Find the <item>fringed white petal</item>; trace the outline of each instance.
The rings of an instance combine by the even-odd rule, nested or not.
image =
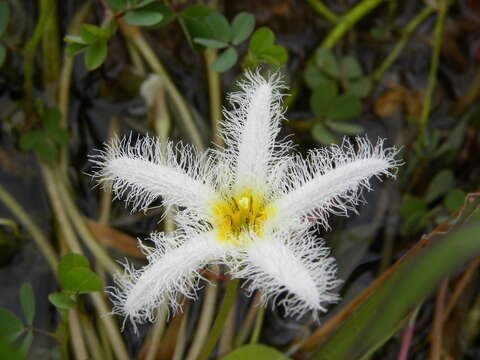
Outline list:
[[[192,146],[179,144],[175,146],[170,143],[162,146],[157,138],[147,136],[134,142],[130,137],[126,137],[121,140],[116,138],[107,145],[106,150],[91,158],[92,162],[97,166],[96,176],[103,182],[112,185],[112,190],[116,197],[123,198],[132,205],[134,210],[145,210],[156,199],[161,197],[164,205],[168,206],[173,205],[188,207],[190,212],[195,212],[204,218],[209,215],[211,201],[214,201],[217,197],[215,190],[211,185],[215,176],[211,159],[208,154],[200,156]]]
[[[162,303],[168,303],[171,312],[175,313],[180,307],[178,295],[182,294],[187,298],[196,299],[199,286],[199,281],[202,277],[199,271],[206,265],[218,262],[225,257],[225,247],[214,239],[211,233],[200,234],[193,238],[177,233],[169,237],[165,236],[161,233],[153,233],[150,238],[156,246],[151,248],[142,245],[143,250],[147,256],[148,265],[138,270],[127,264],[125,266],[125,274],[116,273],[114,279],[118,287],[111,287],[110,292],[114,304],[113,313],[120,314],[133,322],[141,323],[154,320],[156,316],[156,310]]]
[[[380,138],[374,146],[365,138],[356,138],[358,150],[346,139],[341,146],[335,145],[310,152],[310,157],[306,161],[300,157],[295,158],[291,166],[284,175],[283,190],[284,195],[273,203],[272,207],[276,212],[273,227],[289,228],[292,224],[307,220],[307,216],[317,222],[328,228],[327,220],[329,213],[340,215],[347,215],[348,210],[356,211],[354,207],[358,204],[362,189],[371,190],[369,179],[374,176],[378,178],[382,175],[394,176],[394,172],[401,162],[395,158],[399,150],[394,147],[385,149]]]
[[[336,278],[336,266],[333,258],[328,256],[330,252],[322,244],[314,240],[313,236],[306,232],[296,235],[297,239],[292,239],[292,235],[286,234],[282,236],[276,235],[270,238],[257,238],[237,256],[237,262],[231,264],[231,276],[247,279],[247,288],[249,292],[259,290],[262,295],[262,301],[265,306],[270,301],[284,307],[287,316],[300,317],[311,310],[315,317],[321,312],[325,312],[327,304],[337,302],[339,298],[332,291],[341,283]]]
[[[278,73],[272,75],[267,79],[263,78],[259,72],[247,72],[244,80],[238,84],[242,91],[230,94],[229,99],[233,109],[229,111],[224,111],[224,118],[222,136],[226,144],[225,157],[231,162],[230,166],[235,175],[235,188],[247,187],[260,189],[265,188],[269,181],[270,168],[273,162],[283,157],[291,145],[287,142],[276,142],[276,138],[280,129],[280,123],[283,119],[283,114],[281,109],[282,95],[280,91],[285,87]]]

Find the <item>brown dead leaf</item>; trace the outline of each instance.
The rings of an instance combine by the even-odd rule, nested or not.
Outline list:
[[[389,117],[400,111],[404,99],[405,89],[402,87],[398,86],[388,90],[373,103],[373,109],[376,115],[380,117]]]
[[[112,248],[129,256],[142,259],[145,257],[142,253],[138,247],[138,241],[133,237],[111,227],[102,224],[87,218],[85,220],[90,230],[95,236],[102,245]]]
[[[421,93],[416,91],[405,90],[404,94],[404,98],[405,112],[406,112],[408,116],[415,117],[419,117],[421,113],[422,107],[422,102],[423,98]]]

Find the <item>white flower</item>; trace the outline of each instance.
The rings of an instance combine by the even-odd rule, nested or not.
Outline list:
[[[332,291],[340,284],[336,277],[336,265],[321,241],[315,237],[315,221],[327,228],[327,217],[329,213],[346,215],[348,210],[355,210],[363,187],[370,190],[369,179],[373,176],[390,175],[399,164],[395,157],[398,151],[394,148],[384,149],[382,139],[374,146],[366,138],[358,138],[356,147],[345,140],[342,145],[311,151],[307,160],[292,154],[292,143],[276,140],[283,117],[281,106],[283,85],[278,74],[266,80],[257,73],[246,73],[246,79],[238,84],[242,90],[229,96],[233,110],[224,111],[223,136],[226,145],[223,151],[211,150],[199,155],[192,146],[177,144],[161,144],[154,138],[114,140],[93,160],[99,168],[97,174],[103,182],[111,184],[115,195],[126,199],[136,210],[145,210],[153,200],[161,199],[164,206],[177,205],[180,209],[175,218],[178,229],[174,234],[155,233],[150,236],[155,248],[142,246],[149,264],[138,270],[126,264],[125,274],[115,276],[118,287],[113,289],[114,312],[138,322],[154,320],[157,306],[167,301],[171,310],[177,311],[179,294],[192,299],[196,298],[202,268],[209,264],[227,264],[231,276],[245,279],[248,291],[261,290],[264,305],[271,300],[283,306],[288,315],[299,316],[310,310],[314,315],[339,298]]]

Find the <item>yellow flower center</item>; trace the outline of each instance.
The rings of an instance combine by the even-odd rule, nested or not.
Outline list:
[[[259,196],[250,191],[242,191],[239,195],[230,197],[229,199],[216,202],[213,205],[213,223],[214,227],[217,232],[220,241],[230,242],[236,245],[240,245],[246,241],[249,237],[244,235],[248,235],[248,231],[253,231],[257,236],[261,237],[263,232],[263,225],[268,216],[272,214],[272,209],[266,206],[263,196]]]

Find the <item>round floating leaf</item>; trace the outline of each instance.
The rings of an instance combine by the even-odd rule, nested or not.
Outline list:
[[[312,137],[318,142],[325,145],[330,145],[338,142],[338,139],[321,123],[316,123],[313,127],[311,131]]]
[[[206,23],[210,30],[212,37],[217,40],[225,42],[230,42],[232,35],[232,31],[230,25],[228,21],[224,16],[217,12],[213,12],[204,19],[204,23]]]
[[[32,325],[35,314],[35,298],[32,286],[30,283],[24,283],[21,288],[20,293],[20,297],[23,313],[27,322],[27,324]]]
[[[327,118],[331,120],[342,120],[351,118],[359,115],[362,109],[362,105],[358,97],[351,94],[344,94],[335,98],[332,103],[327,114]]]
[[[232,22],[232,38],[231,40],[234,45],[238,45],[244,41],[249,37],[253,30],[255,25],[255,20],[254,16],[246,12],[241,12],[235,16]]]
[[[2,45],[0,43],[0,67],[2,67],[6,59],[6,48]]]
[[[323,48],[319,48],[315,53],[314,59],[316,64],[322,71],[330,76],[337,78],[339,75],[339,68],[336,60],[332,52],[328,49]]]
[[[453,187],[455,180],[453,172],[451,169],[444,169],[436,174],[429,184],[426,191],[425,200],[428,204],[436,200],[445,194]]]
[[[44,135],[42,132],[34,130],[26,133],[20,137],[19,145],[21,150],[25,151],[29,151],[33,149],[38,143],[42,142]]]
[[[213,48],[220,49],[224,48],[228,46],[228,43],[227,43],[213,39],[201,38],[195,38],[194,41],[196,43],[204,46]]]
[[[64,274],[62,278],[62,284],[65,290],[80,293],[85,293],[99,291],[102,289],[102,282],[100,278],[92,271],[88,268],[84,267],[74,267]]]
[[[238,58],[237,52],[233,47],[229,47],[229,48],[225,50],[218,56],[216,60],[213,64],[212,67],[214,71],[218,72],[222,72],[226,71],[232,67],[233,66],[234,66]]]
[[[338,90],[336,84],[332,82],[327,82],[320,84],[316,87],[311,95],[310,100],[310,106],[315,115],[322,118],[326,116],[331,105],[334,100],[338,95]]]
[[[164,17],[162,13],[155,9],[150,6],[146,6],[139,9],[128,11],[124,17],[126,22],[131,25],[138,26],[153,26],[158,24],[162,21]]]
[[[4,1],[0,1],[0,36],[2,36],[6,29],[8,25],[10,17],[10,9],[8,3]]]
[[[330,121],[325,124],[329,127],[329,128],[341,134],[353,136],[353,135],[357,135],[363,132],[364,128],[363,127],[359,125],[346,122],[334,121]]]
[[[252,345],[247,345],[239,348],[230,353],[226,356],[222,357],[221,360],[248,360],[252,359],[273,360],[289,360],[290,358],[285,355],[274,348],[263,345],[257,344]]]
[[[465,200],[466,195],[465,192],[459,189],[454,189],[449,192],[445,198],[444,203],[446,207],[449,212],[454,212],[460,209],[463,204]]]
[[[275,37],[272,31],[266,27],[262,27],[255,31],[255,32],[250,39],[249,44],[249,50],[257,56],[259,56],[263,51],[272,47],[274,43]]]
[[[16,339],[25,329],[25,328],[21,320],[9,310],[3,309],[0,308],[0,338],[6,339],[8,341],[12,341]]]
[[[107,54],[107,41],[100,41],[95,43],[88,46],[85,58],[85,63],[88,70],[91,71],[97,68],[105,61]]]
[[[78,304],[67,295],[63,293],[53,293],[48,295],[48,298],[51,303],[56,307],[60,309],[68,310],[73,308]]]
[[[353,57],[348,56],[341,59],[341,63],[342,75],[349,79],[354,79],[359,77],[363,75],[363,72],[361,67],[358,61]]]

